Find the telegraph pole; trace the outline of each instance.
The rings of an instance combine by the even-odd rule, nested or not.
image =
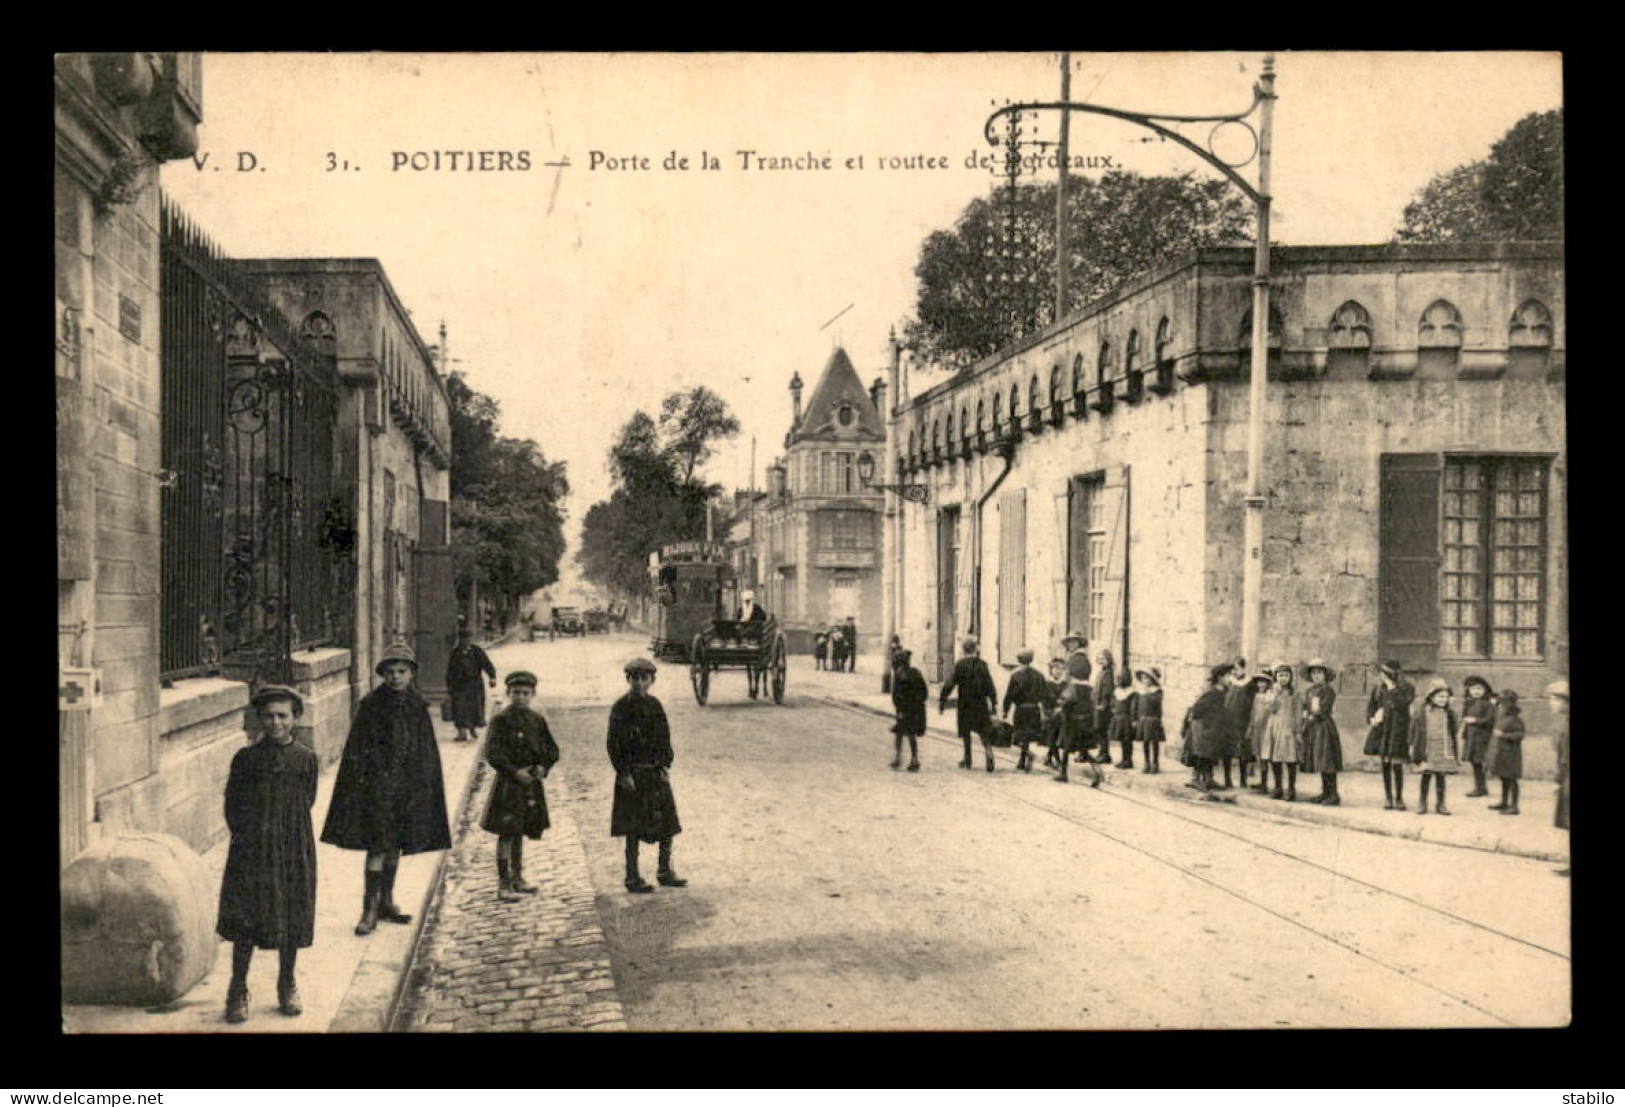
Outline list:
[[[1054,321],[1058,322],[1066,313],[1068,300],[1069,250],[1066,204],[1069,162],[1069,137],[1070,113],[1062,112],[1060,118],[1059,165],[1056,210],[1056,293]],[[1061,56],[1061,100],[1065,102],[1070,100],[1070,52],[1062,51]]]

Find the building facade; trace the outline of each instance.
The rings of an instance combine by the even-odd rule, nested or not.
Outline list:
[[[1440,673],[1456,683],[1472,672],[1531,696],[1568,667],[1563,261],[1560,246],[1283,247],[1273,252],[1264,471],[1266,496],[1261,662],[1324,657],[1338,669],[1346,756],[1358,760],[1373,663],[1393,656],[1414,673]],[[1074,628],[1122,662],[1164,670],[1174,722],[1200,690],[1208,667],[1239,652],[1250,334],[1250,251],[1218,248],[1191,254],[893,408],[890,426],[902,480],[930,485],[927,505],[903,504],[896,558],[899,633],[939,680],[966,631],[979,633],[985,657],[1009,665],[1020,647],[1056,655],[1061,635]],[[1549,767],[1550,749],[1535,743],[1532,764]],[[1543,725],[1543,704],[1529,712],[1534,733]]]
[[[826,364],[803,411],[801,377],[792,377],[792,425],[785,438],[785,454],[769,467],[769,490],[755,508],[757,561],[762,575],[758,598],[786,629],[792,651],[809,652],[817,630],[852,617],[857,628],[860,653],[877,650],[882,640],[881,563],[881,493],[867,489],[859,478],[859,459],[867,451],[878,463],[885,444],[885,427],[872,394],[866,390],[845,351],[837,347]]]

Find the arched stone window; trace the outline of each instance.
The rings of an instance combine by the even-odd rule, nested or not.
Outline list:
[[[1086,389],[1086,383],[1084,377],[1084,359],[1080,352],[1074,359],[1072,369],[1072,390],[1074,395],[1081,395]]]
[[[986,401],[979,398],[976,410],[976,435],[979,445],[985,445],[987,436],[985,423]]]
[[[1423,313],[1419,322],[1418,337],[1418,371],[1451,372],[1458,365],[1464,330],[1459,310],[1448,301],[1441,299],[1433,302]]]
[[[1538,300],[1530,299],[1521,304],[1511,318],[1508,340],[1508,368],[1514,370],[1543,370],[1548,368],[1554,340],[1554,331],[1552,315],[1548,308]]]
[[[946,448],[951,454],[954,448],[954,417],[951,411],[945,416],[945,423],[944,444]]]
[[[1166,362],[1171,360],[1169,356],[1172,341],[1171,324],[1169,318],[1165,316],[1159,321],[1156,332],[1154,352],[1155,362],[1159,368]]]
[[[1063,378],[1062,365],[1058,362],[1052,366],[1049,383],[1049,412],[1051,424],[1059,426],[1064,418],[1064,411],[1062,390]]]
[[[931,434],[931,447],[934,461],[939,452],[941,444],[941,427],[940,420],[933,420]]]
[[[1097,395],[1093,406],[1095,410],[1104,413],[1112,409],[1114,398],[1113,380],[1114,376],[1113,351],[1109,340],[1102,340],[1098,353],[1096,373]]]
[[[1272,300],[1269,307],[1267,345],[1268,351],[1277,352],[1281,349],[1284,326],[1283,318],[1275,302]],[[1242,315],[1238,336],[1238,344],[1242,349],[1250,351],[1252,346],[1252,316],[1250,306]]]
[[[1010,390],[1009,411],[1010,416],[1013,422],[1019,422],[1020,416],[1020,394],[1019,383],[1013,383]]]
[[[1329,323],[1327,338],[1328,354],[1327,359],[1328,373],[1344,369],[1355,372],[1368,372],[1373,330],[1369,312],[1357,301],[1350,300],[1343,303],[1334,313]]]
[[[316,311],[306,316],[301,325],[299,333],[299,340],[304,347],[319,357],[325,359],[328,366],[336,367],[337,358],[336,345],[336,330],[330,318],[324,312]]]
[[[1140,340],[1138,329],[1131,329],[1125,348],[1125,374],[1131,374],[1139,368]]]
[[[1042,406],[1039,377],[1036,372],[1030,378],[1028,394],[1029,427],[1036,429],[1042,416],[1041,410]]]

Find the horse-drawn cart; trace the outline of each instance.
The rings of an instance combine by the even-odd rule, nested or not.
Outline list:
[[[753,700],[769,692],[776,704],[783,704],[787,671],[787,640],[775,616],[762,621],[711,620],[695,637],[690,650],[691,683],[697,703],[705,705],[708,700],[712,673],[745,671],[748,679],[748,693]]]

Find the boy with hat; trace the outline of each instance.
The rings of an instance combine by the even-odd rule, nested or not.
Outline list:
[[[1501,692],[1498,697],[1489,758],[1489,771],[1500,779],[1502,790],[1501,803],[1490,805],[1489,809],[1508,815],[1518,815],[1519,779],[1522,773],[1522,742],[1526,732],[1517,693],[1508,689]]]
[[[1409,755],[1410,717],[1414,688],[1404,677],[1398,660],[1388,660],[1377,666],[1379,680],[1368,700],[1367,716],[1370,727],[1364,749],[1366,756],[1378,756],[1381,760],[1385,795],[1385,809],[1404,810],[1404,764]]]
[[[1093,733],[1093,691],[1091,683],[1093,668],[1087,649],[1088,643],[1083,635],[1074,630],[1067,633],[1061,641],[1066,657],[1067,686],[1061,697],[1062,713],[1067,720],[1067,750],[1074,753],[1079,762],[1092,760],[1091,745],[1082,743],[1089,743]],[[1078,721],[1082,716],[1081,709],[1073,705],[1083,703],[1091,704],[1087,720],[1080,726]]]
[[[1017,652],[1018,666],[1009,679],[1003,703],[1002,714],[1009,718],[1013,706],[1014,714],[1012,720],[1015,740],[1020,748],[1017,767],[1019,771],[1029,772],[1034,759],[1030,752],[1030,742],[1042,739],[1044,714],[1050,695],[1049,683],[1031,665],[1034,655],[1032,649],[1023,649]]]
[[[293,688],[266,684],[251,699],[262,732],[256,741],[233,757],[225,793],[225,816],[231,839],[220,891],[217,934],[233,944],[232,973],[227,993],[226,1022],[245,1022],[248,1010],[247,974],[255,947],[280,951],[277,990],[280,1013],[292,1017],[303,1013],[294,975],[298,950],[313,945],[316,885],[316,859],[310,812],[316,797],[319,761],[313,750],[293,740],[294,721],[303,713],[303,700]]]
[[[918,757],[918,738],[924,734],[926,726],[926,704],[929,697],[928,688],[922,673],[911,665],[911,652],[899,645],[892,651],[893,667],[891,695],[896,715],[893,731],[895,739],[893,770],[900,768],[902,741],[907,738],[912,751],[908,771],[917,773],[920,768]]]
[[[535,894],[536,887],[525,882],[523,870],[523,838],[539,839],[550,824],[542,781],[559,759],[559,750],[545,719],[531,707],[538,681],[531,672],[517,671],[508,675],[505,682],[509,705],[492,718],[486,749],[486,762],[496,773],[481,823],[481,828],[497,836],[498,898],[508,901],[512,894]]]
[[[1458,730],[1455,712],[1449,705],[1451,691],[1447,680],[1436,676],[1430,681],[1422,708],[1412,712],[1411,759],[1420,776],[1420,798],[1418,814],[1427,814],[1427,798],[1430,781],[1436,780],[1438,792],[1435,807],[1436,814],[1450,815],[1445,805],[1445,777],[1458,771],[1459,761]]]
[[[682,887],[689,883],[672,869],[672,838],[682,830],[669,781],[669,769],[674,759],[668,721],[660,701],[648,693],[656,677],[656,666],[646,658],[636,657],[626,663],[624,670],[630,691],[613,704],[609,719],[607,749],[616,777],[611,817],[610,836],[625,837],[626,889],[633,893],[652,893],[655,888],[640,877],[638,860],[639,842],[659,843],[657,879],[661,886]]]
[[[971,769],[971,734],[979,736],[985,755],[987,772],[992,773],[995,769],[992,741],[992,717],[998,710],[998,696],[995,684],[986,663],[977,655],[978,643],[975,637],[966,637],[962,643],[962,655],[939,693],[939,714],[946,711],[948,699],[957,688],[959,693],[956,712],[959,735],[963,743],[964,755],[959,767]]]
[[[390,646],[374,668],[384,682],[360,701],[342,755],[321,840],[341,848],[366,851],[363,913],[354,931],[359,935],[371,934],[380,920],[402,925],[412,918],[401,911],[392,897],[400,855],[448,849],[451,844],[440,759],[427,703],[412,685],[418,668],[414,652],[405,645]]]
[[[485,698],[481,680],[482,673],[486,675],[490,688],[495,689],[496,671],[489,657],[481,647],[473,642],[470,628],[464,623],[458,627],[457,641],[448,658],[445,674],[445,680],[450,699],[451,718],[457,728],[456,742],[468,741],[471,735],[477,741],[479,729],[485,725]]]

